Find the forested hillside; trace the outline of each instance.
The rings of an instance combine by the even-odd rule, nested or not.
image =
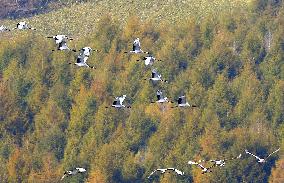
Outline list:
[[[174,24],[162,20],[158,23],[135,16],[128,18],[124,26],[114,17],[107,12],[102,14],[95,29],[89,29],[88,34],[74,34],[74,40],[67,43],[70,47],[78,49],[87,46],[101,51],[92,53],[88,61],[89,65],[94,65],[97,69],[81,68],[68,64],[76,61],[76,53],[65,51],[51,52],[56,47],[52,40],[46,38],[51,32],[44,36],[44,31],[20,31],[0,32],[0,182],[11,182],[54,183],[58,182],[127,183],[153,182],[157,183],[194,182],[258,182],[284,183],[284,145],[284,10],[282,1],[255,0],[246,11],[233,10],[221,13],[217,17],[205,16],[201,21],[188,16]],[[201,174],[200,168],[186,164],[190,160],[230,158],[241,154],[242,158],[225,163],[225,167],[214,167],[211,173]],[[142,55],[132,55],[123,53],[132,48],[132,42],[136,37],[140,38],[143,50],[152,52],[156,58],[162,60],[151,67],[137,61]],[[156,99],[157,89],[163,90],[165,95],[172,101],[185,94],[190,103],[199,106],[195,108],[172,108],[175,104],[152,104]],[[172,173],[157,174],[151,179],[146,179],[155,168],[175,167],[185,172],[184,177]],[[154,84],[144,79],[151,77],[151,68],[156,68],[169,83]],[[132,106],[124,109],[106,108],[112,104],[114,97],[127,94],[125,103]],[[245,153],[245,148],[263,158],[280,147],[280,151],[267,159],[267,163],[258,163],[255,158]],[[76,167],[84,167],[88,172],[60,179],[64,172]]]

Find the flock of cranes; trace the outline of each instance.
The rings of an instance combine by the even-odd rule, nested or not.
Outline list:
[[[202,175],[203,174],[212,172],[212,170],[211,169],[215,167],[224,167],[226,164],[226,162],[239,159],[242,157],[242,153],[237,156],[232,158],[226,159],[214,159],[210,160],[188,161],[188,165],[194,165],[198,166],[201,170]],[[184,176],[185,174],[185,172],[175,168],[158,168],[151,172],[149,176],[146,178],[151,179],[153,175],[157,172],[159,172],[162,174],[166,173],[167,172],[172,172],[178,175],[179,176]],[[75,175],[78,173],[82,173],[86,172],[86,169],[82,168],[74,168],[76,169],[64,172],[64,174],[61,179],[62,181],[66,176],[70,176]],[[245,153],[252,156],[257,159],[259,163],[265,163],[268,158],[280,150],[280,148],[278,148],[278,149],[271,153],[265,158],[263,159],[256,155],[255,155],[247,150],[246,148]],[[212,166],[207,167],[202,164],[204,162],[206,162],[207,161],[213,164],[210,165]]]
[[[90,56],[92,51],[98,52],[100,50],[94,50],[89,47],[84,47],[80,50],[70,49],[67,45],[67,40],[73,40],[72,38],[65,35],[56,35],[46,37],[54,40],[58,48],[51,51],[62,51],[67,50],[75,52],[79,52],[77,59],[75,63],[68,63],[73,64],[79,67],[85,67],[95,69],[95,67],[87,65],[87,61]],[[195,165],[202,169],[201,170],[202,174],[212,172],[212,168],[217,166],[224,167],[227,161],[239,159],[242,157],[242,154],[237,155],[239,156],[228,159],[219,159],[209,160],[213,165],[206,167],[200,163],[204,162],[208,160],[188,161],[188,165]],[[138,54],[149,54],[137,62],[143,60],[146,66],[153,65],[155,61],[161,61],[141,49],[141,44],[139,38],[136,38],[133,43],[133,47],[132,50],[123,53]],[[166,172],[173,172],[181,176],[185,175],[185,173],[175,168],[159,168],[150,173],[148,177],[149,180],[156,172],[161,172],[162,175]],[[126,98],[126,95],[115,97],[115,98],[111,106],[115,108],[131,108],[131,106],[124,105],[123,103]],[[173,108],[178,107],[198,107],[195,105],[193,105],[187,102],[186,96],[182,95],[177,99],[177,105],[171,107]],[[151,78],[144,79],[154,82],[163,82],[168,83],[168,81],[163,79],[161,75],[156,69],[152,69],[152,73]],[[164,96],[162,90],[157,90],[156,94],[157,100],[150,103],[174,103]],[[66,177],[75,175],[79,173],[85,173],[87,169],[83,168],[77,168],[65,172],[61,179],[62,180]],[[250,152],[246,148],[245,153],[252,156],[257,159],[259,163],[265,163],[269,157],[280,150],[280,148],[270,154],[264,159]],[[35,28],[31,27],[25,22],[19,22],[13,30],[17,29],[20,30],[36,30]],[[2,25],[0,28],[0,32],[9,31],[12,30]],[[109,108],[108,106],[105,108]]]
[[[224,167],[226,164],[226,162],[239,159],[242,157],[242,153],[237,156],[232,158],[226,159],[217,159],[209,160],[189,161],[188,162],[189,165],[194,165],[198,166],[201,170],[202,175],[203,174],[208,173],[213,171],[211,169],[218,166],[220,167]],[[148,177],[149,180],[156,172],[161,172],[161,174],[163,174],[167,171],[172,171],[176,173],[177,175],[181,176],[185,175],[185,173],[175,168],[164,168],[166,169],[159,168],[150,173],[150,174]],[[280,148],[271,153],[265,158],[263,159],[251,153],[247,150],[245,150],[245,153],[250,155],[256,158],[256,160],[257,158],[259,163],[265,163],[268,158],[272,155],[280,150]],[[208,167],[206,167],[200,163],[207,161],[208,161],[213,164],[212,165]]]

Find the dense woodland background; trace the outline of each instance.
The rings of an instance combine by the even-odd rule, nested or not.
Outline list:
[[[284,183],[284,177],[284,43],[284,17],[283,0],[254,0],[245,12],[233,9],[215,16],[205,17],[201,20],[189,17],[174,23],[143,20],[136,16],[130,16],[122,26],[120,20],[108,14],[101,16],[96,26],[85,35],[77,34],[71,35],[76,39],[68,44],[73,48],[80,48],[86,46],[101,50],[101,52],[92,54],[87,63],[97,66],[96,70],[70,66],[68,62],[75,62],[75,54],[70,52],[50,52],[55,46],[52,41],[44,38],[43,31],[17,31],[0,33],[0,182],[48,182],[52,183],[59,182],[64,171],[76,167],[86,167],[88,173],[66,178],[63,182],[87,182],[94,183],[115,182],[119,183],[148,182],[164,183],[185,182],[262,182]],[[199,169],[188,165],[188,160],[233,157],[247,149],[264,157],[279,147],[281,151],[264,164],[260,164],[252,157],[244,155],[241,160],[232,162],[221,168],[217,167],[212,173],[202,175]],[[141,39],[143,49],[150,52],[163,61],[154,64],[164,78],[169,79],[169,84],[155,84],[142,80],[150,76],[152,70],[140,62],[136,62],[140,57],[136,55],[125,55],[124,51],[131,49],[132,40],[137,37]],[[175,100],[184,93],[190,102],[200,107],[195,109],[172,109],[170,105],[154,105],[149,102],[155,99],[155,91],[162,88],[169,99]],[[151,181],[146,178],[154,168],[175,167],[185,172],[186,176],[180,177],[172,173],[154,177]],[[126,103],[131,104],[132,109],[118,110],[104,108],[112,103],[113,97],[127,93]],[[15,20],[7,20],[10,24]]]

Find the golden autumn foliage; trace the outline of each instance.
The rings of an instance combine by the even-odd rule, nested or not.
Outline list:
[[[106,178],[99,170],[95,170],[91,172],[89,177],[87,181],[87,183],[106,183]]]

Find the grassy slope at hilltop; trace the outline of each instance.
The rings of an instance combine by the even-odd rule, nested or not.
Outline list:
[[[68,7],[46,14],[38,15],[30,19],[24,19],[28,22],[36,27],[44,33],[54,34],[58,33],[73,34],[80,34],[84,35],[94,29],[96,23],[102,15],[109,14],[116,18],[121,22],[125,22],[129,16],[137,16],[144,20],[154,20],[155,22],[168,21],[172,23],[189,18],[195,17],[193,18],[201,19],[205,16],[212,15],[216,15],[223,11],[230,11],[235,8],[241,7],[242,8],[246,7],[248,0],[201,0],[197,1],[193,0],[181,0],[175,1],[171,0],[163,1],[153,1],[149,0],[139,1],[134,1],[109,0],[105,1],[100,1],[78,4],[73,4]],[[7,20],[3,22],[10,25],[16,22],[13,20]]]

